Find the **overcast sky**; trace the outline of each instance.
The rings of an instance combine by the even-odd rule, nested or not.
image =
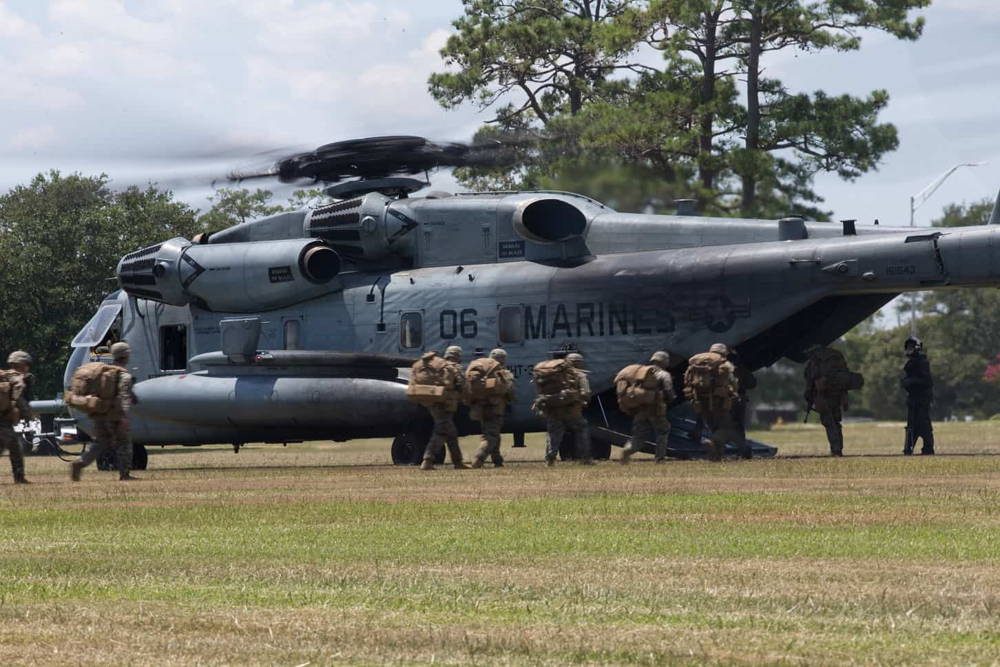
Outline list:
[[[426,92],[426,76],[440,67],[438,52],[461,9],[460,0],[143,0],[0,0],[0,192],[48,168],[108,174],[125,182],[189,173],[195,163],[205,175],[223,173],[249,150],[278,146],[307,146],[367,135],[405,133],[444,139],[467,139],[488,116],[473,108],[445,111]],[[884,118],[899,127],[901,147],[885,160],[880,170],[851,183],[823,175],[816,187],[836,216],[904,225],[908,220],[908,198],[959,161],[990,161],[988,166],[959,170],[917,214],[917,224],[927,224],[947,202],[994,198],[1000,185],[1000,48],[1000,2],[996,0],[937,0],[927,12],[925,37],[912,44],[874,34],[867,36],[861,52],[849,54],[804,54],[767,61],[767,75],[783,78],[791,89],[863,94],[875,88],[887,88],[892,98]],[[180,194],[198,206],[204,194],[180,188]],[[438,184],[450,185],[447,176],[437,176]],[[217,163],[204,158],[220,154]]]

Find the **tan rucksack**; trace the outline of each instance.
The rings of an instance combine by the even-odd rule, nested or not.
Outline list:
[[[74,373],[71,380],[70,387],[65,393],[64,398],[65,403],[82,411],[91,416],[99,416],[109,414],[116,406],[122,369],[120,367],[99,362],[90,362],[79,367]]]
[[[478,358],[471,362],[465,372],[466,385],[466,399],[470,404],[488,402],[492,399],[501,398],[507,394],[509,388],[506,375],[502,372],[503,368],[501,364],[492,358]]]
[[[634,364],[625,367],[615,376],[614,381],[619,408],[625,413],[630,415],[663,400],[662,394],[656,375],[658,370],[655,366],[649,365]]]
[[[731,407],[735,392],[735,382],[730,366],[724,356],[711,352],[696,354],[690,358],[688,367],[684,375],[684,396],[695,404],[696,409],[705,410],[726,410]]]
[[[434,352],[427,352],[416,362],[412,365],[410,378],[406,393],[410,400],[425,407],[431,407],[447,405],[452,403],[457,399],[456,386],[456,373],[454,365],[439,356]]]
[[[5,370],[0,370],[0,419],[6,422],[15,423],[20,419],[20,413],[17,405],[24,387],[23,383],[20,378],[19,374],[13,371]]]
[[[554,359],[540,362],[533,367],[532,378],[535,385],[537,396],[535,403],[535,409],[543,411],[556,408],[579,406],[584,403],[576,370],[572,364],[564,359]]]
[[[847,391],[862,389],[865,380],[861,374],[850,371],[843,353],[831,348],[821,348],[815,352],[810,360],[811,372],[818,391],[822,393],[842,393]]]

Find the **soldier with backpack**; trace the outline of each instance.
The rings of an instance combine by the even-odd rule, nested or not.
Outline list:
[[[514,377],[505,367],[507,356],[506,350],[498,348],[491,351],[489,357],[476,359],[471,362],[465,372],[466,401],[470,408],[470,416],[480,422],[482,432],[480,446],[471,465],[472,468],[481,468],[489,455],[495,467],[503,467],[503,458],[500,453],[501,435],[504,416],[508,404],[513,401]]]
[[[572,432],[574,439],[576,456],[582,465],[593,465],[593,460],[591,455],[589,425],[582,413],[590,398],[590,385],[583,368],[583,356],[577,353],[570,353],[563,359],[554,359],[540,362],[534,366],[532,373],[537,395],[532,407],[535,412],[545,417],[548,438],[545,458],[546,466],[553,466],[566,431]]]
[[[690,358],[684,377],[684,396],[691,401],[699,420],[711,429],[711,443],[710,460],[721,461],[725,444],[730,441],[737,444],[744,458],[750,458],[751,452],[742,431],[734,418],[733,407],[738,398],[738,386],[733,365],[727,359],[729,351],[727,346],[721,343],[714,343],[707,352],[696,354]]]
[[[31,356],[26,352],[19,350],[10,354],[7,360],[10,369],[0,371],[0,455],[6,448],[10,460],[14,484],[28,484],[25,474],[24,457],[19,436],[12,427],[23,419],[31,419],[31,413],[27,395],[27,383],[26,378],[30,377]]]
[[[467,468],[458,444],[458,435],[454,418],[464,386],[464,377],[460,366],[462,350],[457,346],[449,346],[441,358],[433,351],[425,353],[412,367],[407,392],[410,400],[428,409],[434,421],[433,430],[422,460],[421,470],[433,470],[435,461],[446,444],[454,467],[459,470]]]
[[[842,424],[843,412],[848,406],[848,391],[862,388],[864,381],[863,375],[849,371],[844,355],[837,350],[827,347],[816,345],[810,348],[804,371],[806,386],[804,397],[807,404],[806,420],[810,409],[814,409],[819,413],[821,422],[825,429],[832,456],[839,457],[843,455],[843,437]]]
[[[70,388],[65,395],[65,403],[88,414],[92,421],[92,439],[83,452],[71,465],[71,480],[79,481],[82,469],[92,463],[109,449],[114,450],[120,481],[126,481],[134,479],[129,472],[132,460],[132,447],[128,429],[128,412],[134,401],[132,390],[133,379],[127,368],[130,352],[129,345],[123,341],[112,344],[110,350],[114,363],[109,365],[99,361],[84,364],[74,372]]]
[[[633,419],[630,439],[623,450],[620,462],[626,464],[643,443],[649,441],[651,435],[655,435],[656,447],[654,457],[656,463],[665,462],[670,425],[666,416],[667,408],[675,398],[672,378],[669,372],[670,358],[667,352],[657,351],[651,357],[648,365],[635,364],[624,367],[614,379],[619,408]]]

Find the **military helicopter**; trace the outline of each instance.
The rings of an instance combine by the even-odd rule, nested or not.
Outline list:
[[[104,342],[123,339],[130,344],[137,400],[129,421],[140,459],[143,445],[229,443],[237,452],[243,443],[388,437],[396,464],[418,461],[430,431],[427,414],[404,397],[408,367],[423,351],[461,344],[468,358],[502,345],[517,381],[517,397],[505,425],[517,444],[544,425],[531,411],[530,368],[537,361],[574,350],[586,356],[595,397],[587,411],[605,454],[623,441],[628,422],[617,406],[611,380],[618,369],[663,348],[684,359],[718,341],[730,345],[751,370],[767,366],[784,357],[801,361],[810,345],[830,343],[903,291],[1000,285],[1000,226],[980,226],[936,231],[812,222],[794,217],[778,220],[709,218],[681,209],[676,216],[621,213],[581,194],[542,191],[412,195],[427,184],[411,176],[434,167],[488,163],[499,158],[491,147],[439,143],[405,135],[339,142],[281,159],[264,172],[233,174],[239,179],[263,176],[325,183],[334,203],[259,219],[188,239],[174,238],[127,254],[116,267],[120,289],[107,296],[74,341],[64,380]],[[672,455],[699,456],[702,442],[682,404],[673,410]],[[774,455],[774,448],[754,442],[755,455]],[[460,418],[460,432],[473,433],[476,425]],[[87,417],[75,415],[84,431]]]

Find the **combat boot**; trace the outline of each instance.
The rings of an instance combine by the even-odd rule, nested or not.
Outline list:
[[[424,459],[420,466],[420,470],[424,470],[427,471],[436,469],[433,463],[430,459]]]
[[[662,464],[666,462],[666,458],[664,457],[654,458],[654,463],[657,464]]]
[[[595,465],[595,462],[593,458],[584,458],[580,459],[579,463],[580,465],[589,466]]]
[[[469,465],[460,460],[456,462],[454,462],[453,467],[456,469],[469,469],[470,467]]]
[[[473,461],[469,467],[473,469],[480,469],[484,466],[485,460],[481,458],[477,457]]]
[[[75,482],[80,481],[81,476],[81,472],[83,468],[83,464],[77,461],[71,462],[70,479]]]
[[[126,472],[124,473],[120,473],[119,477],[119,481],[138,481],[142,478],[133,477],[130,473]]]
[[[622,451],[621,457],[619,460],[620,464],[625,465],[629,463],[631,457],[633,452],[627,447]]]
[[[545,459],[545,465],[548,467],[554,467],[555,463],[555,457],[553,456],[546,456]]]
[[[22,474],[14,476],[13,480],[14,484],[21,484],[25,485],[31,483],[26,478],[23,473]]]

